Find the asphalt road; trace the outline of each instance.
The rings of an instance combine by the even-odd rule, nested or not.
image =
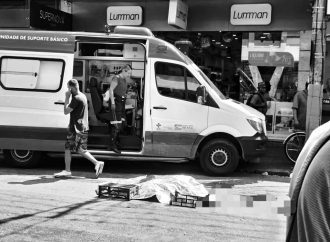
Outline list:
[[[37,169],[15,169],[7,166],[0,157],[0,241],[156,241],[283,241],[285,237],[285,225],[288,199],[287,195],[289,184],[289,178],[278,176],[263,176],[259,174],[236,172],[232,176],[222,177],[209,177],[204,175],[196,164],[175,164],[140,162],[123,162],[115,161],[107,162],[102,176],[98,179],[93,179],[93,165],[83,159],[74,159],[72,166],[74,178],[70,179],[54,179],[52,174],[63,169],[63,159],[48,159]],[[156,199],[123,201],[119,200],[100,199],[96,195],[95,190],[100,183],[111,180],[131,178],[148,175],[177,175],[179,174],[191,176],[204,185],[210,194],[210,200],[215,203],[205,204],[194,209],[190,208],[177,207],[159,203]]]

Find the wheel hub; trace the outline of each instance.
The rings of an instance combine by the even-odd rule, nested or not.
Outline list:
[[[210,158],[213,165],[220,167],[220,166],[224,166],[228,161],[228,154],[225,150],[221,149],[216,149],[211,153]]]
[[[22,160],[26,159],[27,157],[28,159],[31,154],[32,153],[28,150],[13,150],[11,151],[14,158],[15,157],[16,157]]]

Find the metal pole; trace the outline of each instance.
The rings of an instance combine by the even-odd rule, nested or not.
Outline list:
[[[308,87],[307,112],[306,115],[306,134],[308,138],[311,132],[321,124],[322,107],[323,87],[323,82],[322,82],[324,66],[325,50],[325,0],[315,0],[313,8],[312,37],[311,60],[310,80],[310,84]]]

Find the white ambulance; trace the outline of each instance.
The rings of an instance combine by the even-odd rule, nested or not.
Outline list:
[[[45,153],[58,154],[63,151],[70,116],[62,114],[68,79],[74,78],[79,81],[81,91],[86,94],[89,101],[89,121],[90,127],[88,147],[90,152],[96,157],[103,160],[123,160],[127,159],[176,162],[199,160],[202,169],[209,174],[221,175],[233,172],[241,160],[248,160],[262,153],[267,140],[264,115],[242,103],[226,98],[191,60],[172,45],[153,36],[151,31],[142,27],[127,27],[117,26],[112,34],[15,30],[0,30],[0,148],[4,153],[6,161],[18,167],[34,167]],[[128,63],[132,66],[132,76],[128,83],[128,90],[125,108],[126,112],[126,121],[120,135],[120,148],[123,152],[119,155],[107,150],[110,139],[108,124],[109,111],[102,105],[102,95],[107,89],[112,78],[122,66]],[[197,98],[197,88],[202,97]]]

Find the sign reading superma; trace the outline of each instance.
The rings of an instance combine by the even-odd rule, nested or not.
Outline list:
[[[269,4],[235,4],[231,6],[230,24],[235,25],[269,25],[271,22],[272,6]]]
[[[142,25],[142,7],[140,6],[111,6],[107,8],[107,23],[109,26],[126,25],[133,25],[137,26]]]

